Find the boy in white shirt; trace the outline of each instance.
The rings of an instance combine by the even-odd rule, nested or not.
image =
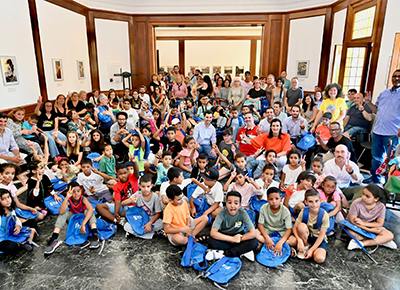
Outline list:
[[[132,122],[132,124],[136,127],[134,128],[139,128],[139,116],[136,110],[132,108],[132,107],[131,103],[129,99],[124,99],[123,104],[123,108],[122,112],[126,112],[128,116],[128,121]]]

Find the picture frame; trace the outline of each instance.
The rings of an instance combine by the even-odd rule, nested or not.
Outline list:
[[[218,71],[220,75],[221,74],[222,68],[221,66],[213,66],[213,71],[212,69],[213,73],[213,77]]]
[[[236,66],[236,68],[235,72],[236,70],[235,74],[238,75],[243,75],[244,73],[244,66]]]
[[[203,74],[204,75],[209,75],[210,73],[210,66],[201,66],[201,71]]]
[[[77,60],[76,63],[77,61],[78,79],[80,80],[85,79],[85,72],[84,61],[82,60]]]
[[[19,80],[18,69],[15,56],[0,56],[0,61],[1,73],[4,85],[6,86],[17,85],[19,84]]]
[[[54,81],[63,81],[64,79],[63,69],[62,60],[61,58],[52,58],[52,62],[53,72]]]
[[[309,65],[310,61],[308,60],[297,60],[296,63],[296,77],[301,78],[308,78],[309,70]]]
[[[231,66],[224,66],[224,74],[228,74],[228,72],[231,76],[232,75],[233,69],[233,67]]]

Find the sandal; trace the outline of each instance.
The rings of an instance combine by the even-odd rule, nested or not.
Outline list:
[[[202,243],[207,242],[210,237],[210,235],[203,235],[205,236],[201,236],[197,238],[196,238],[195,242],[199,242]]]
[[[291,247],[291,252],[290,257],[296,257],[297,256],[297,252],[295,248],[293,247]]]
[[[168,237],[166,233],[165,234],[164,230],[160,230],[156,232],[155,231],[154,236],[157,237],[167,239]]]

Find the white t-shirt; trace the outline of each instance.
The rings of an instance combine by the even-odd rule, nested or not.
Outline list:
[[[150,104],[150,108],[151,106],[150,96],[149,95],[145,93],[144,95],[143,93],[143,96],[139,94],[140,98],[144,101],[146,101]]]
[[[108,188],[104,183],[103,185],[104,180],[102,176],[93,172],[88,176],[86,176],[82,171],[80,174],[79,172],[77,179],[77,183],[81,185],[85,190],[86,194],[89,196],[94,195],[90,190],[91,186],[95,191],[96,192],[102,192],[108,190]]]
[[[297,190],[297,184],[295,184],[294,187],[292,195],[290,197],[289,201],[289,205],[290,207],[294,207],[295,205],[304,201],[305,195],[306,190]]]
[[[262,196],[261,200],[263,200],[267,201],[267,192],[269,188],[274,187],[278,188],[279,190],[279,182],[273,180],[268,188],[264,188],[264,184],[265,184],[261,177],[255,181],[256,183],[256,184],[260,186],[263,192],[263,196]]]
[[[128,110],[122,110],[122,112],[126,112],[128,116],[128,121],[132,122],[135,127],[138,128],[139,122],[139,116],[136,110],[132,108]]]
[[[290,169],[288,164],[283,167],[282,172],[286,174],[284,184],[287,187],[297,182],[297,179],[299,175],[302,171],[302,167],[300,165],[297,169],[293,170]]]
[[[166,195],[166,189],[169,187],[170,183],[169,181],[165,181],[167,182],[163,182],[160,187],[160,198],[162,195]],[[184,179],[181,184],[177,184],[182,190],[188,185],[192,182],[191,179]]]
[[[217,181],[210,191],[206,196],[207,202],[209,205],[213,205],[216,202],[223,202],[224,196],[223,191],[223,187],[221,183]],[[204,191],[199,185],[193,193],[192,196],[194,199],[203,194],[205,192]],[[205,184],[203,183],[202,183],[203,185]]]

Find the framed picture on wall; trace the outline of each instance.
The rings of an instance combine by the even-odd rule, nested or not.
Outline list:
[[[1,67],[1,71],[3,82],[5,86],[13,85],[17,85],[19,83],[19,79],[16,61],[16,57],[14,56],[2,56],[0,57]]]
[[[236,75],[243,75],[244,73],[244,66],[236,66]]]
[[[228,74],[232,74],[233,69],[232,66],[225,66],[224,69],[224,73],[226,74],[230,73]]]
[[[210,66],[201,66],[201,72],[205,75],[209,75],[210,73]]]
[[[84,61],[82,60],[77,60],[78,77],[79,80],[85,79],[85,74]]]
[[[305,78],[309,77],[308,76],[309,70],[309,60],[297,60],[296,63],[296,77]]]
[[[221,74],[221,66],[213,66],[213,75],[218,74],[216,73]]]
[[[57,81],[63,81],[63,72],[62,59],[58,58],[53,58],[52,60],[53,72],[54,80]]]

